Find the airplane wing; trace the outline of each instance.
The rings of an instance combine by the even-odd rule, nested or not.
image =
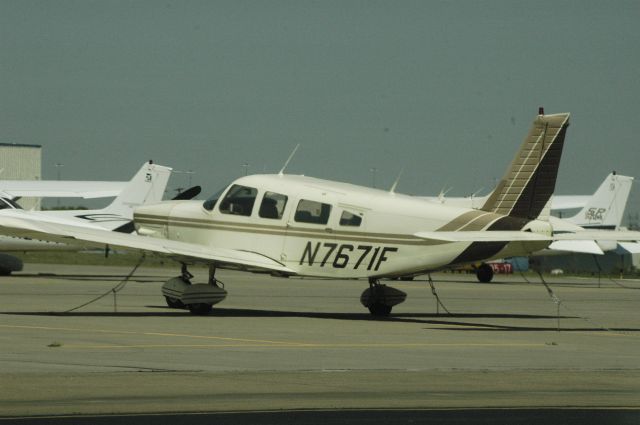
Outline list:
[[[29,217],[29,212],[21,210],[0,210],[0,233],[10,236],[25,237],[35,239],[67,243],[74,245],[100,247],[107,245],[111,247],[158,254],[189,263],[196,263],[213,264],[219,267],[245,270],[250,271],[262,271],[277,272],[287,274],[296,274],[293,270],[274,260],[257,253],[226,248],[206,246],[176,241],[108,231],[99,229],[88,225],[73,225],[60,220],[36,218]]]
[[[73,198],[78,197],[87,199],[91,198],[116,197],[128,182],[86,181],[51,181],[37,180],[33,181],[27,180],[4,180],[0,182],[0,191],[2,191],[11,197],[58,197]]]

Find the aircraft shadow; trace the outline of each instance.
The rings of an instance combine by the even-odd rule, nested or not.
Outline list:
[[[164,311],[149,312],[1,312],[2,315],[75,317],[168,317],[185,318],[189,320],[199,319],[232,318],[300,318],[334,320],[351,321],[378,321],[402,323],[413,323],[427,325],[436,325],[424,329],[427,330],[464,331],[537,332],[559,331],[564,332],[601,332],[605,331],[624,332],[640,332],[640,328],[569,327],[562,327],[562,320],[573,319],[581,319],[577,316],[559,316],[560,322],[560,329],[556,323],[558,316],[546,315],[485,313],[457,313],[453,314],[419,313],[405,313],[393,314],[387,317],[374,317],[367,313],[305,312],[256,309],[215,308],[208,316],[192,316],[185,310],[170,309],[165,306],[148,306],[146,307]],[[554,320],[553,325],[536,326],[524,325],[492,324],[469,320],[458,319],[499,319],[522,320]]]
[[[74,274],[37,273],[32,274],[16,274],[11,277],[18,278],[41,279],[61,279],[77,281],[121,281],[125,279],[127,275],[110,275]],[[165,276],[151,275],[136,275],[129,279],[130,282],[158,282],[163,283],[169,278]]]

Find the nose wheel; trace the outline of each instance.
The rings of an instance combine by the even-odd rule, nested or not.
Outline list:
[[[226,290],[220,285],[223,284],[215,279],[215,267],[210,265],[209,272],[209,280],[207,284],[195,284],[191,282],[193,275],[189,273],[185,264],[183,263],[180,276],[171,279],[163,285],[162,291],[168,306],[174,308],[187,308],[193,315],[206,315],[210,313],[213,305],[222,301],[226,298],[227,294]]]
[[[380,284],[378,279],[371,278],[369,281],[369,288],[364,291],[361,296],[361,302],[363,306],[367,308],[374,317],[384,317],[389,316],[394,306],[405,301],[406,297],[406,293],[395,288]]]

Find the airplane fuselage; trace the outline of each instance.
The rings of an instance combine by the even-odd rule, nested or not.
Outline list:
[[[292,175],[257,175],[239,178],[227,188],[216,201],[171,201],[137,208],[133,216],[139,234],[208,246],[223,247],[257,253],[277,261],[300,275],[339,278],[356,278],[398,276],[417,274],[467,262],[527,254],[548,246],[546,241],[509,243],[499,242],[488,243],[446,242],[418,237],[415,233],[427,231],[529,230],[550,235],[550,227],[547,222],[523,220],[471,209],[434,205],[412,197],[348,184]]]

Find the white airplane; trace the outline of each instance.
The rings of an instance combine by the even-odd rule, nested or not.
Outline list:
[[[134,208],[149,203],[157,203],[161,201],[171,173],[171,168],[149,162],[144,164],[129,182],[120,189],[118,195],[111,204],[102,209],[88,210],[23,211],[21,207],[12,199],[11,195],[23,194],[22,189],[15,189],[21,185],[11,186],[10,193],[0,192],[0,210],[19,210],[27,214],[35,220],[61,220],[81,226],[90,226],[101,229],[130,233],[134,231],[132,220]],[[16,252],[54,250],[77,250],[72,245],[44,240],[18,237],[0,236],[0,254],[0,271],[0,275],[7,275],[14,271],[22,270],[22,261],[18,258],[5,253],[9,252]],[[29,195],[36,193],[40,196],[58,197],[62,192],[66,196],[71,193],[77,193],[76,188],[93,197],[98,192],[92,191],[91,186],[84,183],[94,183],[72,181],[67,191],[60,185],[53,186],[45,183],[42,188],[37,184],[43,181],[34,181],[29,186]],[[102,182],[106,188],[110,182]],[[53,192],[48,192],[47,188],[53,188]],[[63,180],[55,183],[65,183]]]
[[[338,182],[284,174],[247,176],[239,178],[221,192],[204,201],[169,201],[137,208],[134,212],[134,224],[139,235],[97,231],[89,228],[74,226],[61,220],[34,220],[22,211],[10,210],[0,211],[0,233],[57,240],[103,244],[169,256],[182,264],[182,274],[163,284],[162,291],[170,306],[186,305],[193,314],[205,314],[226,297],[226,291],[216,283],[215,273],[218,267],[287,276],[310,276],[340,279],[368,278],[369,286],[361,295],[361,302],[373,315],[388,315],[393,307],[405,300],[406,293],[379,283],[380,279],[420,274],[471,262],[529,254],[544,248],[556,239],[548,219],[549,203],[554,187],[570,114],[545,115],[540,111],[516,158],[494,192],[481,210],[431,204],[414,197]],[[193,284],[187,266],[196,263],[209,264],[209,280],[207,284]],[[640,239],[640,232],[626,232],[629,240]]]
[[[551,222],[556,232],[580,232],[585,229],[605,229],[611,231],[616,231],[620,229],[621,224],[634,177],[622,176],[614,172],[607,176],[594,195],[586,200],[577,214],[569,217],[551,217]],[[587,253],[601,255],[608,251],[619,251],[633,253],[640,253],[640,244],[623,241],[609,240],[575,240],[571,241],[557,241],[551,244],[548,250],[543,251],[538,255],[553,255],[555,251],[564,252]],[[580,203],[582,197],[568,196],[557,202],[558,210],[566,210],[575,209]]]
[[[614,171],[607,176],[593,195],[589,197],[577,196],[554,196],[552,204],[552,214],[566,221],[587,229],[599,229],[616,230],[620,228],[626,206],[630,193],[634,177],[619,175]],[[580,209],[574,216],[568,216],[563,211]]]

